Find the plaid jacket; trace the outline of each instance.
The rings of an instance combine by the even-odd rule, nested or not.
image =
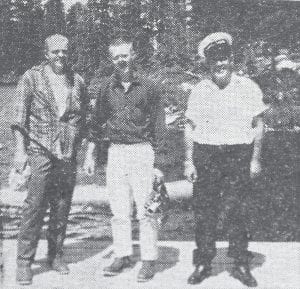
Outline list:
[[[48,153],[60,158],[69,158],[73,156],[82,139],[86,121],[86,114],[88,103],[85,91],[86,91],[83,79],[77,74],[72,74],[73,80],[72,90],[67,98],[67,101],[65,113],[59,118],[56,103],[45,68],[46,62],[36,66],[25,72],[19,82],[17,91],[18,99],[16,109],[16,117],[12,125],[12,129],[18,129],[25,137],[28,151]]]

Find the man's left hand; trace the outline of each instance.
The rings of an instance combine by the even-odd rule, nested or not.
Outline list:
[[[250,163],[250,176],[251,178],[255,178],[259,176],[261,173],[262,169],[260,160],[254,159],[252,159]]]
[[[162,182],[164,177],[164,176],[162,172],[162,171],[156,168],[154,168],[153,175],[153,180],[157,182],[158,183]]]

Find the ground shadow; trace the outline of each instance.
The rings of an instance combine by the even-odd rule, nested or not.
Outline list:
[[[98,254],[102,252],[111,245],[111,240],[101,240],[101,242],[98,240],[93,240],[85,239],[74,243],[66,244],[64,247],[64,259],[67,263],[71,264],[83,261]],[[47,258],[43,258],[35,261],[34,264],[39,266],[33,269],[33,274],[36,275],[44,273],[51,270],[51,269],[47,263]]]
[[[172,247],[163,246],[159,246],[158,249],[158,260],[156,263],[155,269],[156,273],[165,271],[175,266],[179,260],[179,249]],[[140,246],[138,245],[134,245],[133,248],[133,255],[131,259],[133,263],[133,267],[135,266],[137,262],[141,261]],[[113,252],[112,251],[103,257],[105,258],[109,258],[111,257]]]
[[[230,273],[232,269],[234,261],[234,259],[227,256],[228,248],[218,248],[217,250],[217,254],[213,261],[213,271],[211,275],[216,276],[225,271],[229,272]],[[265,255],[256,252],[250,251],[249,251],[253,256],[253,257],[250,263],[250,269],[252,270],[263,265],[265,261]]]

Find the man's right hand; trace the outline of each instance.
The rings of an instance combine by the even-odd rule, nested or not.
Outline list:
[[[184,174],[188,181],[193,183],[194,182],[196,181],[198,177],[197,175],[197,171],[193,163],[191,162],[186,162],[185,165]]]
[[[95,172],[95,161],[93,157],[91,156],[92,157],[87,157],[85,160],[83,167],[84,172],[89,176],[93,176]]]
[[[26,164],[28,160],[28,155],[24,152],[16,152],[14,159],[14,167],[16,171],[17,172],[22,173],[26,166]]]

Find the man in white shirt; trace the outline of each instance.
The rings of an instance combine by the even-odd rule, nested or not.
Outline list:
[[[249,235],[246,225],[248,223],[246,199],[251,195],[251,179],[259,175],[261,168],[260,158],[261,152],[261,142],[263,134],[263,123],[261,117],[253,118],[266,109],[262,101],[263,95],[258,86],[248,78],[239,76],[232,72],[232,37],[226,33],[218,32],[208,36],[201,41],[198,48],[198,52],[205,60],[210,72],[209,77],[201,81],[193,90],[189,99],[186,113],[187,123],[185,131],[186,154],[185,167],[185,174],[188,180],[194,183],[193,195],[196,227],[195,231],[197,248],[193,253],[193,262],[196,268],[188,280],[188,284],[198,284],[211,275],[212,261],[216,254],[217,227],[225,221],[228,227],[229,239],[229,248],[228,255],[234,258],[233,276],[249,287],[253,287],[258,284],[250,272],[249,263],[252,255],[247,251]]]

